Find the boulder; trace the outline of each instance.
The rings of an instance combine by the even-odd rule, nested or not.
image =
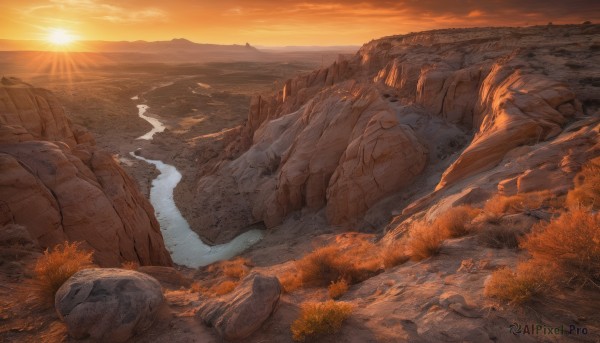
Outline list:
[[[69,335],[75,339],[90,338],[96,341],[111,342],[124,342],[139,333],[149,328],[153,323],[164,301],[161,287],[158,281],[148,275],[134,271],[109,268],[105,269],[96,268],[79,271],[63,284],[57,292],[55,298],[55,307],[60,319],[65,322]]]
[[[281,292],[281,287],[279,281],[276,277],[270,277],[252,273],[244,279],[240,285],[231,293],[221,298],[209,299],[203,302],[199,307],[196,315],[201,321],[210,326],[214,327],[220,336],[227,340],[242,340],[248,337],[262,326],[265,321],[270,317],[275,310],[279,300]]]

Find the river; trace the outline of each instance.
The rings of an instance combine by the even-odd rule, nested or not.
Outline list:
[[[173,166],[158,160],[152,160],[137,156],[132,151],[130,156],[154,165],[160,173],[152,182],[150,193],[150,200],[155,210],[165,244],[176,264],[183,265],[194,268],[207,265],[217,261],[229,259],[239,254],[262,239],[264,233],[260,230],[250,230],[236,237],[231,241],[225,244],[210,246],[204,243],[200,238],[197,233],[193,231],[177,207],[173,197],[173,191],[182,177],[181,173]],[[150,123],[153,129],[137,139],[152,140],[155,133],[164,131],[165,125],[158,119],[144,115],[149,107],[144,104],[138,104],[139,116]]]

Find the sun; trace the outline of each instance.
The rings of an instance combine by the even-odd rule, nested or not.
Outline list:
[[[51,44],[61,46],[65,46],[71,44],[74,40],[75,42],[75,37],[68,31],[63,29],[55,28],[54,29],[50,29],[48,33],[47,39]]]

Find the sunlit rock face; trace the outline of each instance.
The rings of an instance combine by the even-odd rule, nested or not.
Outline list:
[[[341,58],[331,66],[287,81],[281,91],[269,96],[261,95],[252,99],[247,123],[221,156],[211,162],[212,170],[200,173],[196,203],[205,214],[204,227],[197,230],[217,241],[229,238],[251,224],[262,221],[269,227],[276,226],[292,212],[303,209],[317,211],[325,209],[329,222],[335,224],[354,222],[388,195],[401,193],[416,184],[440,191],[468,182],[499,165],[516,148],[554,141],[573,123],[596,114],[600,96],[595,78],[600,60],[596,42],[600,33],[600,25],[573,25],[560,27],[500,28],[443,30],[388,37],[366,43],[353,58]],[[533,181],[537,172],[520,176],[520,185],[505,184],[521,191],[540,188]],[[571,174],[552,175],[555,180],[566,180]],[[224,204],[233,204],[234,209],[223,210]]]
[[[83,247],[94,251],[95,261],[102,266],[117,266],[126,261],[133,261],[145,265],[171,265],[171,259],[164,246],[163,239],[151,205],[139,192],[135,183],[120,167],[110,154],[95,147],[92,135],[83,129],[72,127],[55,97],[48,91],[31,87],[16,80],[4,79],[0,88],[0,138],[0,187],[1,201],[0,224],[13,223],[23,225],[44,249],[66,241],[83,241]]]

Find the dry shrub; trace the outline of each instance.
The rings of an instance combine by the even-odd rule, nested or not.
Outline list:
[[[39,289],[41,299],[44,299],[53,302],[55,293],[62,285],[67,280],[78,271],[93,266],[92,261],[93,253],[84,251],[80,249],[80,242],[74,242],[72,243],[66,242],[53,247],[52,251],[46,250],[36,263],[34,271],[36,284]]]
[[[233,281],[224,281],[211,287],[208,291],[208,292],[218,296],[224,295],[232,292],[236,287],[238,283]]]
[[[522,242],[521,246],[529,251],[533,258],[541,263],[550,263],[558,265],[562,271],[572,279],[597,284],[600,280],[600,214],[594,214],[581,209],[572,209],[550,223],[537,225],[532,233]]]
[[[301,259],[296,262],[296,266],[302,286],[327,286],[331,283],[341,279],[347,280],[351,284],[357,283],[365,280],[377,274],[381,269],[381,261],[377,247],[372,243],[362,239],[357,239],[346,245],[334,244],[320,248],[306,255]]]
[[[484,211],[486,214],[486,221],[497,224],[502,216],[508,213],[514,213],[523,212],[527,210],[539,208],[544,205],[551,205],[555,199],[554,195],[548,191],[543,191],[537,192],[522,193],[511,196],[506,196],[497,194],[487,201],[484,207]]]
[[[416,222],[410,232],[410,235],[408,241],[408,245],[410,252],[411,259],[418,261],[439,254],[443,241],[449,237],[447,231],[441,229],[436,225],[431,225],[426,223]]]
[[[494,272],[485,287],[484,293],[486,296],[493,297],[506,301],[512,304],[520,304],[526,302],[535,296],[540,294],[548,288],[551,283],[553,270],[549,265],[541,264],[536,261],[531,260],[518,265],[515,273],[507,268],[500,269]]]
[[[122,262],[121,268],[124,269],[136,271],[139,267],[139,263],[132,261],[127,261],[123,263]]]
[[[343,302],[336,302],[330,300],[326,302],[309,302],[301,304],[301,312],[299,318],[292,323],[291,330],[294,341],[305,341],[307,338],[311,340],[318,336],[328,334],[334,334],[340,330],[344,321],[351,315],[353,308],[351,304]]]
[[[288,293],[292,292],[297,289],[302,287],[302,280],[299,274],[300,273],[294,273],[288,272],[278,276],[278,278],[280,283],[282,287],[282,289],[284,293]]]
[[[342,279],[336,282],[330,284],[328,288],[328,292],[329,296],[333,299],[337,299],[347,292],[348,290],[348,285],[347,281]]]
[[[247,275],[251,269],[251,263],[248,259],[242,258],[235,258],[237,259],[216,262],[199,270],[195,277],[202,280],[194,282],[190,288],[191,292],[197,292],[210,297],[223,295],[232,292],[242,279]]]
[[[471,233],[471,228],[470,224],[473,218],[477,216],[480,211],[468,205],[462,205],[450,209],[435,219],[434,225],[439,227],[442,230],[446,230],[449,237],[461,237]]]
[[[399,241],[395,241],[382,249],[381,256],[383,262],[384,268],[388,269],[407,262],[410,258],[406,251],[406,247],[405,242]]]
[[[207,293],[208,290],[200,283],[200,282],[196,281],[192,283],[190,287],[190,291],[197,293]]]
[[[582,207],[589,208],[593,210],[600,210],[600,157],[597,157],[586,164],[574,179],[575,188],[567,193],[566,202],[567,207],[572,208]]]
[[[486,246],[497,249],[507,248],[511,249],[515,249],[519,247],[519,243],[525,232],[510,226],[502,225],[493,225],[487,227],[480,232],[479,237],[479,241]]]
[[[249,264],[248,260],[240,258],[232,261],[228,261],[223,267],[223,274],[227,277],[241,279],[245,277],[248,273],[250,269],[248,266]]]
[[[237,258],[232,260],[222,261],[214,263],[207,267],[207,271],[210,273],[223,275],[223,276],[239,280],[246,276],[249,272],[251,268],[251,263],[248,259],[244,258]]]

